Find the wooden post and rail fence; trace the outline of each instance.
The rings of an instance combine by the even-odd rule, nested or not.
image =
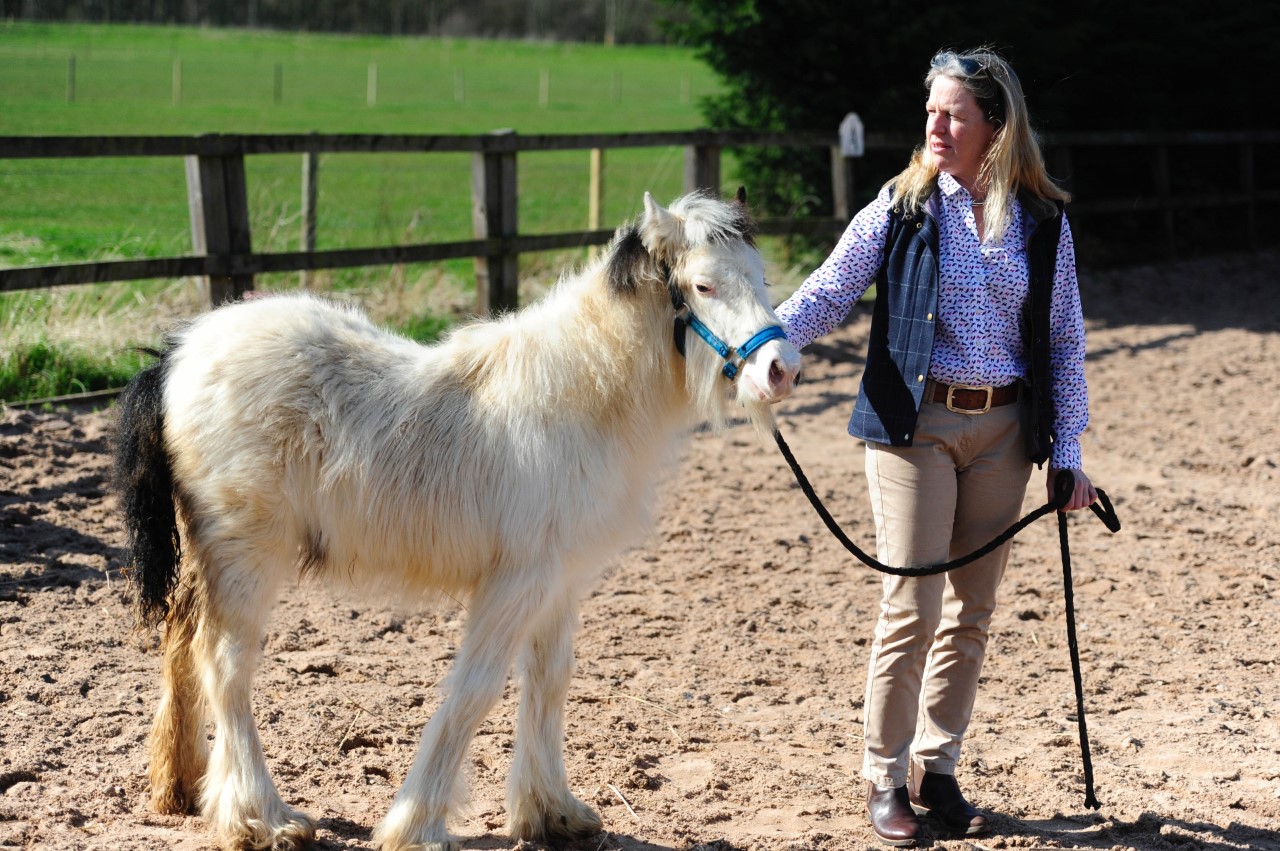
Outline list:
[[[518,260],[521,253],[602,245],[612,237],[613,228],[601,228],[600,211],[607,149],[681,146],[685,151],[684,189],[720,191],[722,149],[756,146],[829,149],[834,209],[830,217],[802,219],[763,219],[759,224],[763,234],[836,235],[845,227],[856,207],[855,157],[834,132],[695,131],[609,134],[524,135],[507,130],[481,135],[227,135],[92,137],[52,136],[0,136],[0,160],[111,157],[185,157],[193,250],[189,256],[62,264],[0,269],[0,292],[125,280],[192,277],[208,278],[210,304],[216,305],[253,289],[256,274],[328,269],[476,258],[477,310],[483,314],[517,307]],[[472,240],[317,251],[315,247],[318,159],[321,153],[393,153],[472,153]],[[1072,206],[1072,215],[1157,214],[1162,218],[1167,254],[1177,255],[1177,211],[1198,208],[1239,208],[1248,246],[1258,246],[1258,207],[1280,201],[1280,190],[1259,187],[1254,167],[1256,147],[1280,145],[1280,132],[1101,133],[1049,135],[1044,139],[1054,174],[1071,174],[1073,149],[1141,147],[1151,150],[1154,192],[1101,199],[1080,197]],[[590,150],[589,228],[585,230],[544,234],[521,234],[517,218],[518,156],[521,152]],[[253,252],[245,174],[245,157],[266,154],[297,154],[303,157],[303,239],[299,252]],[[1174,194],[1168,152],[1171,146],[1224,146],[1238,150],[1238,182],[1212,194]],[[920,138],[914,133],[868,134],[858,151],[910,151]]]

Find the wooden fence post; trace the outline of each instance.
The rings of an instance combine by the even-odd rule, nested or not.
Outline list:
[[[1241,143],[1240,152],[1240,161],[1241,188],[1248,198],[1246,213],[1246,232],[1247,244],[1250,249],[1258,249],[1257,226],[1257,188],[1255,182],[1254,149],[1253,143],[1246,141]]]
[[[600,230],[604,207],[605,177],[604,173],[605,159],[605,150],[600,148],[590,149],[589,170],[588,230]],[[591,249],[590,256],[594,257],[598,256],[602,249],[599,245]]]
[[[840,146],[831,146],[830,153],[833,196],[833,216],[843,222],[848,222],[853,218],[855,203],[855,178],[853,158],[846,156]]]
[[[76,58],[75,54],[71,54],[68,58],[67,66],[66,85],[66,103],[75,103],[76,99]]]
[[[1156,191],[1163,211],[1163,219],[1168,259],[1177,259],[1176,218],[1172,203],[1172,186],[1170,173],[1169,152],[1168,146],[1164,144],[1156,144],[1153,162],[1153,171]]]
[[[318,170],[319,154],[314,151],[309,151],[303,155],[301,188],[302,198],[302,228],[300,248],[310,254],[316,250],[316,232],[318,189]],[[300,283],[304,289],[310,286],[312,273],[304,269],[300,274]]]
[[[613,46],[616,42],[616,34],[618,17],[618,0],[605,0],[605,21],[604,44],[608,46]]]
[[[864,124],[858,114],[852,112],[846,114],[838,127],[837,135],[838,143],[830,148],[830,159],[832,180],[833,216],[842,223],[850,222],[857,206],[855,179],[854,160],[865,155],[866,148]]]
[[[717,196],[719,195],[721,179],[720,172],[720,162],[721,148],[717,145],[696,145],[685,147],[684,191],[706,190]]]
[[[194,254],[217,258],[218,273],[207,276],[210,307],[216,307],[225,302],[238,299],[246,292],[254,289],[253,274],[233,273],[232,257],[252,253],[243,153],[219,150],[216,143],[208,146],[211,153],[186,157],[188,199]]]
[[[605,180],[604,174],[605,158],[605,151],[600,148],[592,148],[590,152],[589,169],[589,194],[588,229],[594,230],[600,228],[604,204]]]
[[[472,177],[473,232],[476,239],[517,236],[517,167],[514,129],[495,130],[486,140],[485,149],[473,154]],[[504,247],[499,252],[476,258],[477,311],[482,315],[514,310],[518,305],[518,253]]]

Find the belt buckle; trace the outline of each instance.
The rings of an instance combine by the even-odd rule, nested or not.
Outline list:
[[[975,386],[953,384],[948,386],[946,397],[946,409],[952,412],[968,415],[976,415],[988,413],[991,408],[994,389],[991,385]],[[979,409],[956,407],[954,403],[954,395],[957,390],[986,392],[986,400],[984,406]]]

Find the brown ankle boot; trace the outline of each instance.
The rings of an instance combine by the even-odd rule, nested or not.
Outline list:
[[[953,775],[924,771],[913,772],[918,778],[917,782],[908,782],[910,803],[916,814],[934,816],[949,830],[969,836],[981,834],[989,829],[988,816],[967,802],[961,792]]]
[[[874,832],[881,842],[894,847],[907,847],[916,845],[920,832],[919,820],[911,809],[907,787],[881,787],[869,781],[867,795],[867,804],[870,821]]]

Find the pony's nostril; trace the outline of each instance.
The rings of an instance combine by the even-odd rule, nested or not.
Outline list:
[[[791,382],[790,375],[783,364],[780,360],[776,359],[771,362],[768,374],[768,380],[771,388],[776,388],[787,386]]]

